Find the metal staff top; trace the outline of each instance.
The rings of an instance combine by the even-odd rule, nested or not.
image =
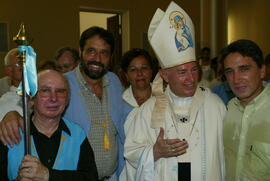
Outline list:
[[[25,155],[30,153],[30,128],[29,109],[28,102],[30,93],[31,91],[31,96],[34,96],[37,90],[37,83],[36,62],[35,64],[36,59],[36,55],[32,47],[28,46],[30,42],[34,39],[29,40],[26,34],[25,28],[23,23],[22,23],[19,30],[18,34],[14,37],[13,36],[13,40],[19,47],[18,46],[19,50],[20,53],[18,57],[23,67],[22,77],[22,81],[20,87],[19,85],[19,89],[21,89],[22,93],[23,112],[24,126],[24,131],[25,129],[24,135]],[[29,69],[30,67],[30,80],[29,82],[27,67]]]

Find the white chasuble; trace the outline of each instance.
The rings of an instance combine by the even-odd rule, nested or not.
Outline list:
[[[223,151],[222,122],[225,115],[226,109],[222,101],[208,89],[202,88],[198,88],[195,94],[190,100],[186,99],[184,104],[181,104],[182,100],[178,101],[170,95],[169,90],[167,90],[165,95],[169,103],[165,107],[164,122],[157,121],[157,123],[151,121],[152,115],[156,101],[156,96],[151,98],[137,110],[135,115],[133,114],[127,118],[125,125],[126,140],[125,145],[125,150],[126,166],[119,180],[138,181],[178,181],[178,162],[191,162],[191,181],[222,181],[224,177],[224,160]],[[164,128],[164,137],[171,139],[177,138],[181,139],[185,139],[189,142],[189,147],[186,153],[177,157],[164,158],[154,161],[153,154],[153,147],[159,134],[160,127]]]

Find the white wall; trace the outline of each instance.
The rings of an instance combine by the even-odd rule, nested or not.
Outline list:
[[[93,26],[99,26],[105,28],[103,29],[107,29],[107,18],[117,15],[115,14],[98,13],[90,12],[80,12],[80,16],[79,14],[80,20],[80,34],[85,30],[90,27]]]

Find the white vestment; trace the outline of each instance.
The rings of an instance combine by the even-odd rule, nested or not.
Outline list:
[[[127,103],[132,107],[137,108],[135,107],[139,107],[139,106],[133,94],[132,87],[130,86],[123,92],[122,96],[123,100]]]
[[[202,88],[198,88],[192,99],[190,106],[189,117],[186,126],[181,126],[182,123],[178,121],[175,113],[174,108],[177,107],[169,95],[169,89],[166,90],[166,97],[169,103],[165,109],[165,119],[163,123],[154,124],[151,120],[152,113],[156,102],[156,97],[152,97],[136,111],[136,115],[132,114],[129,115],[125,124],[126,141],[125,142],[125,153],[126,163],[125,172],[127,179],[121,179],[130,181],[134,180],[139,181],[178,181],[178,162],[182,162],[191,161],[191,181],[222,181],[224,177],[224,155],[223,151],[222,122],[226,112],[226,109],[222,101],[208,89]],[[187,140],[189,144],[189,147],[186,153],[177,157],[161,158],[154,162],[153,151],[153,147],[159,134],[160,127],[164,127],[164,137],[170,139],[178,138]],[[190,133],[191,133],[191,137],[186,137]],[[188,129],[183,129],[184,127]]]
[[[16,92],[17,87],[11,86],[9,91],[2,95],[0,99],[0,122],[6,114],[7,113],[10,111],[16,111],[21,115],[23,114],[22,107],[20,104],[20,102],[22,98]]]
[[[0,79],[0,97],[7,92],[8,92],[11,86],[11,78],[8,76],[6,76]]]

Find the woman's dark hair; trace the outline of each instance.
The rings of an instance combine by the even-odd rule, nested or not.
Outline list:
[[[124,72],[127,72],[128,67],[133,59],[140,56],[144,57],[148,62],[149,65],[152,70],[153,68],[153,62],[152,58],[148,52],[146,50],[138,48],[133,48],[135,49],[132,49],[128,51],[123,55],[121,63],[121,67]]]

